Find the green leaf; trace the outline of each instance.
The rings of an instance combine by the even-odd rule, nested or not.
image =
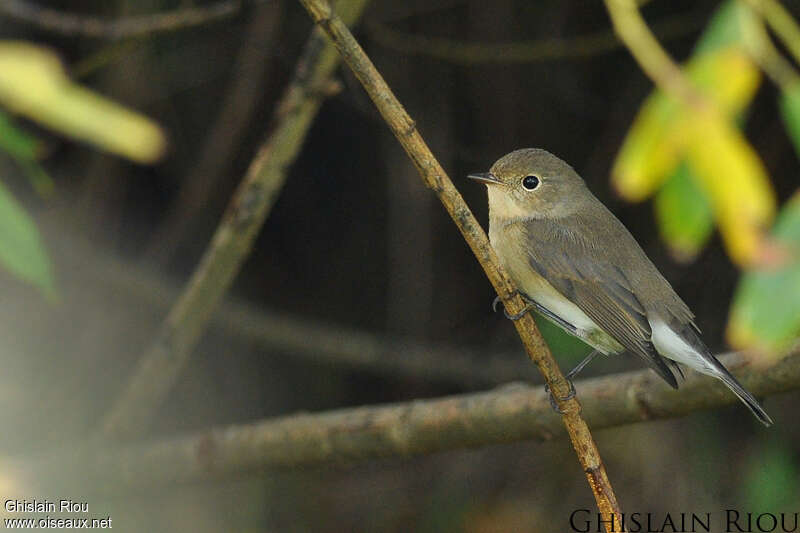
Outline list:
[[[754,270],[744,274],[735,293],[727,333],[729,342],[738,349],[752,350],[764,355],[777,356],[785,354],[796,342],[800,334],[800,193],[797,193],[781,210],[772,232],[772,236],[776,243],[784,248],[789,257],[782,259],[779,266],[769,269]]]
[[[684,161],[675,170],[656,196],[654,206],[656,219],[662,239],[667,243],[675,260],[686,262],[691,261],[704,246],[713,232],[714,222],[711,204],[704,191],[699,187],[690,167]]]
[[[10,117],[5,113],[0,110],[0,148],[16,158],[27,159],[32,160],[36,157],[39,145],[38,141],[31,135],[14,125]]]
[[[0,263],[15,276],[36,286],[48,297],[55,297],[55,285],[48,256],[44,248],[38,231],[32,219],[25,210],[10,193],[5,186],[0,183]]]
[[[782,118],[797,155],[800,157],[800,84],[793,84],[784,88],[780,96],[779,105]]]
[[[734,0],[727,0],[715,12],[695,47],[694,55],[698,55],[734,45],[739,45],[755,33],[754,28],[759,24],[758,19],[752,11],[744,3]]]
[[[27,132],[16,126],[8,115],[0,110],[0,150],[4,151],[14,158],[36,191],[43,196],[51,194],[54,189],[54,182],[37,160],[40,144],[38,140]]]

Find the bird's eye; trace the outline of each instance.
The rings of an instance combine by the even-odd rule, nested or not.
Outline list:
[[[533,175],[529,175],[524,177],[522,181],[522,186],[527,190],[531,191],[537,188],[540,183],[539,178]]]

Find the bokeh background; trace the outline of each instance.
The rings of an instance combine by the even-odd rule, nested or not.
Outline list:
[[[203,252],[235,188],[271,127],[276,103],[289,80],[312,25],[296,1],[245,2],[236,14],[194,27],[118,40],[61,34],[0,11],[1,38],[39,44],[55,52],[74,81],[152,119],[167,139],[166,153],[153,163],[131,161],[11,109],[11,127],[37,140],[30,159],[0,151],[0,180],[38,229],[53,281],[46,289],[29,264],[1,271],[0,324],[0,452],[15,457],[63,446],[88,435],[122,387]],[[350,73],[340,69],[341,91],[326,98],[245,266],[148,434],[149,438],[298,412],[402,401],[490,389],[512,380],[540,382],[510,323],[489,309],[494,293],[467,246]],[[712,352],[725,351],[729,309],[743,271],[714,232],[690,261],[677,261],[660,235],[651,200],[632,204],[616,193],[610,178],[616,156],[653,85],[614,36],[602,1],[372,1],[354,31],[482,223],[487,220],[486,189],[462,178],[518,147],[544,147],[572,164],[595,194],[621,219],[695,314]],[[234,481],[113,491],[89,499],[93,511],[114,516],[114,527],[127,531],[569,531],[569,513],[595,505],[568,441],[561,439],[547,443],[525,443],[258,475]],[[796,392],[764,400],[776,426],[763,429],[740,404],[683,418],[602,430],[595,435],[623,509],[629,512],[797,512],[800,506],[799,431],[793,420]],[[406,365],[395,356],[366,361],[280,345],[236,327],[226,314],[234,308],[253,317],[275,316],[308,326],[430,345],[430,356]],[[779,209],[797,189],[799,162],[779,104],[784,89],[765,78],[739,120],[745,136],[765,165]],[[687,60],[721,1],[652,1],[643,9],[647,20],[676,61]],[[66,12],[116,18],[212,4],[190,0],[36,2]],[[550,43],[513,62],[500,53],[458,55],[459,43],[511,43]],[[542,324],[564,369],[578,362],[587,348]],[[639,361],[626,356],[597,360],[583,372],[588,376],[641,368]],[[16,497],[13,479],[6,479],[8,496]],[[800,5],[787,1],[788,10],[800,17]],[[449,365],[447,354],[467,353]]]

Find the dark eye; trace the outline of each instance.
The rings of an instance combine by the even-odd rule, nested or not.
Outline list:
[[[531,191],[537,188],[540,182],[539,178],[533,175],[529,175],[522,179],[522,184],[525,189]]]

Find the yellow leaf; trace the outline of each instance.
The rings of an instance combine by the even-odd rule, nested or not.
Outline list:
[[[26,116],[44,125],[76,139],[91,143],[103,149],[142,163],[148,163],[156,160],[164,153],[166,142],[163,132],[155,122],[110,100],[74,83],[67,77],[57,56],[49,50],[29,43],[13,41],[0,41],[0,103],[12,111]]]
[[[621,196],[632,201],[643,201],[659,187],[682,159],[688,139],[685,120],[687,111],[684,106],[656,89],[643,104],[628,133],[612,169],[612,183]],[[724,117],[731,117],[742,111],[750,102],[760,82],[760,75],[757,66],[737,47],[729,47],[693,57],[685,67],[685,72],[696,88]]]
[[[677,127],[678,106],[676,102],[659,91],[655,91],[645,101],[635,119],[612,168],[612,184],[621,196],[631,201],[642,201],[654,191],[663,181],[671,170],[678,164],[683,143]]]
[[[711,200],[713,212],[729,254],[734,261],[743,266],[748,266],[757,262],[764,235],[774,216],[776,205],[775,196],[766,169],[758,156],[739,130],[731,122],[712,112],[703,112],[685,118],[688,125],[688,161]]]
[[[691,80],[708,98],[719,106],[719,111],[728,117],[734,116],[743,110],[752,99],[759,85],[761,77],[757,66],[752,61],[749,56],[737,47],[729,47],[715,52],[701,55],[691,61],[687,68],[687,72]]]

